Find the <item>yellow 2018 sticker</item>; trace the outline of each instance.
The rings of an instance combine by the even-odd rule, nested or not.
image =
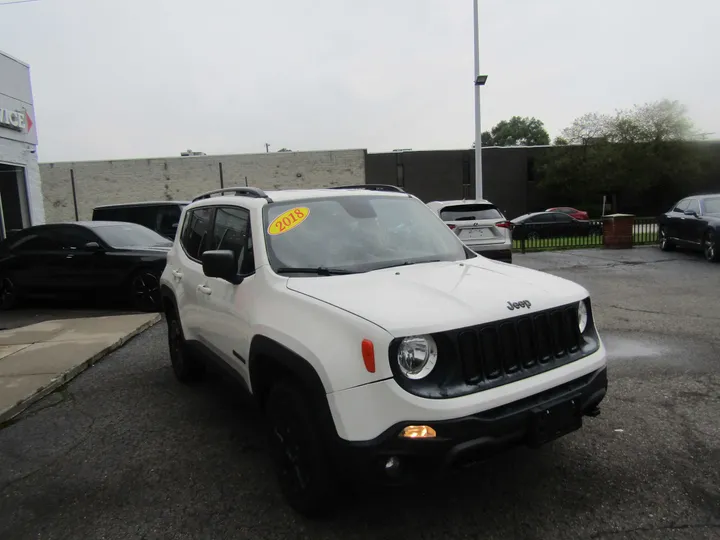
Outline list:
[[[273,235],[277,235],[282,234],[294,228],[304,221],[309,215],[309,208],[305,207],[296,207],[285,212],[278,216],[269,226],[267,230],[268,234]]]

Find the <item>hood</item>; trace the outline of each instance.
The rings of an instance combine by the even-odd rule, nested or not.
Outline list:
[[[286,285],[289,289],[309,296],[355,314],[376,324],[396,336],[402,336],[441,331],[475,325],[543,310],[581,300],[589,295],[584,288],[570,281],[537,271],[478,257],[464,261],[427,263],[344,276],[289,278]],[[508,308],[508,302],[517,302],[529,301],[530,307]]]

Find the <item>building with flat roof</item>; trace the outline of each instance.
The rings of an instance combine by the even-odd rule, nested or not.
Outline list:
[[[30,70],[28,65],[0,51],[0,238],[4,238],[9,231],[44,223],[45,219],[39,168],[37,156],[37,134],[30,77]]]

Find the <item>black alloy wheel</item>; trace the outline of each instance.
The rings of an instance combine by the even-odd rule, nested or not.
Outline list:
[[[8,310],[13,308],[17,305],[18,299],[18,292],[17,287],[11,278],[3,275],[0,279],[0,310]]]
[[[132,304],[135,309],[145,312],[156,312],[160,311],[160,297],[159,276],[148,270],[143,270],[138,272],[132,277],[130,291]]]
[[[717,262],[720,258],[720,254],[718,251],[717,243],[714,231],[708,231],[704,237],[703,246],[703,252],[707,261],[712,262]]]
[[[333,510],[336,499],[335,483],[323,447],[312,419],[310,410],[302,393],[290,382],[281,382],[272,389],[267,401],[267,412],[271,453],[282,492],[289,505],[301,514],[310,517],[320,517],[328,514]]]
[[[174,317],[167,317],[168,331],[168,344],[171,363],[175,376],[180,382],[187,383],[197,382],[202,379],[204,372],[204,364],[189,352],[186,343],[179,320]]]
[[[662,226],[659,231],[659,246],[662,251],[670,251],[674,249],[674,244],[668,239],[666,229]]]

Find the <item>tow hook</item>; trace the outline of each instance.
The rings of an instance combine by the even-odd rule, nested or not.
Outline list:
[[[595,407],[583,413],[587,416],[592,417],[596,417],[600,415],[601,411],[599,407]]]

